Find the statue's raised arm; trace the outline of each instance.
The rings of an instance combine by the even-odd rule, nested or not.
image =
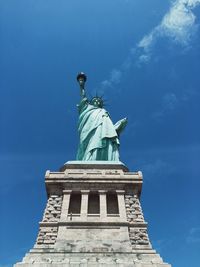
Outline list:
[[[111,120],[108,112],[104,109],[104,105],[102,97],[97,96],[93,97],[90,101],[87,99],[84,86],[87,79],[86,75],[82,72],[78,74],[77,79],[80,85],[81,99],[79,106],[78,104],[79,112],[79,116],[78,129],[80,140],[77,156],[77,160],[90,161],[100,160],[111,161],[119,161],[119,135],[123,130],[127,123],[127,118],[121,120],[114,125]]]
[[[80,72],[77,76],[77,80],[79,84],[80,88],[81,101],[80,102],[77,106],[78,106],[79,114],[83,112],[84,109],[86,109],[89,102],[86,96],[85,85],[86,79],[87,81],[87,76],[82,72]]]

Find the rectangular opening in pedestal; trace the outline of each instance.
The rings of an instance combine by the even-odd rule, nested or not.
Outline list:
[[[118,215],[119,214],[119,210],[118,203],[117,195],[116,193],[108,192],[106,196],[107,206],[107,214],[110,215],[108,214],[112,215],[114,214]]]
[[[70,197],[69,212],[67,213],[72,214],[80,214],[81,208],[81,193],[79,192],[72,192],[71,196]]]
[[[88,214],[99,214],[100,212],[99,196],[100,195],[96,192],[91,192],[89,193],[88,206]]]

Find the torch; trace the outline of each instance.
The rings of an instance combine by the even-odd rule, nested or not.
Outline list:
[[[83,97],[85,97],[85,88],[84,88],[86,80],[87,80],[87,76],[82,72],[80,72],[77,76],[77,80],[80,86],[80,90],[82,98]]]

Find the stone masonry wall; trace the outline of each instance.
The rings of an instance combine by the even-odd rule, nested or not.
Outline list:
[[[141,206],[140,201],[137,195],[135,195],[132,193],[126,193],[125,196],[125,203],[127,218],[127,220],[129,223],[134,225],[134,227],[129,226],[129,235],[131,243],[133,247],[136,245],[150,245],[150,243],[147,232],[147,228],[146,228]],[[144,222],[144,227],[137,227],[137,224],[143,224]]]
[[[143,228],[139,228],[131,227],[129,229],[129,233],[130,239],[132,246],[137,245],[150,245],[150,243],[147,232],[147,229]]]
[[[45,226],[40,226],[38,237],[36,242],[38,246],[39,245],[51,245],[55,244],[57,236],[58,228],[57,226],[52,226],[51,223],[57,223],[59,220],[61,215],[62,197],[63,196],[55,195],[51,195],[48,200],[46,208],[44,212],[42,223],[45,223]],[[49,226],[48,224],[49,222]]]
[[[62,196],[56,195],[51,195],[48,200],[46,208],[44,214],[43,218],[43,222],[58,222],[60,218],[61,214],[62,198]]]
[[[58,232],[57,226],[53,227],[40,227],[39,233],[38,235],[37,242],[35,242],[39,245],[51,245],[55,244],[57,236],[57,232]]]
[[[133,223],[145,222],[144,221],[144,219],[140,203],[138,196],[130,193],[126,193],[128,194],[125,194],[125,203],[127,218],[128,222]]]

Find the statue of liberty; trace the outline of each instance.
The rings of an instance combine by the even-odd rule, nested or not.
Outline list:
[[[127,119],[125,118],[119,121],[114,125],[111,120],[108,112],[104,109],[104,105],[102,97],[96,96],[89,100],[86,96],[84,85],[87,79],[86,75],[81,72],[76,76],[80,86],[81,96],[81,100],[78,106],[79,116],[78,127],[78,131],[80,139],[80,142],[77,155],[77,160],[88,161],[102,160],[103,161],[119,161],[119,136],[122,131],[125,127],[127,123]]]

